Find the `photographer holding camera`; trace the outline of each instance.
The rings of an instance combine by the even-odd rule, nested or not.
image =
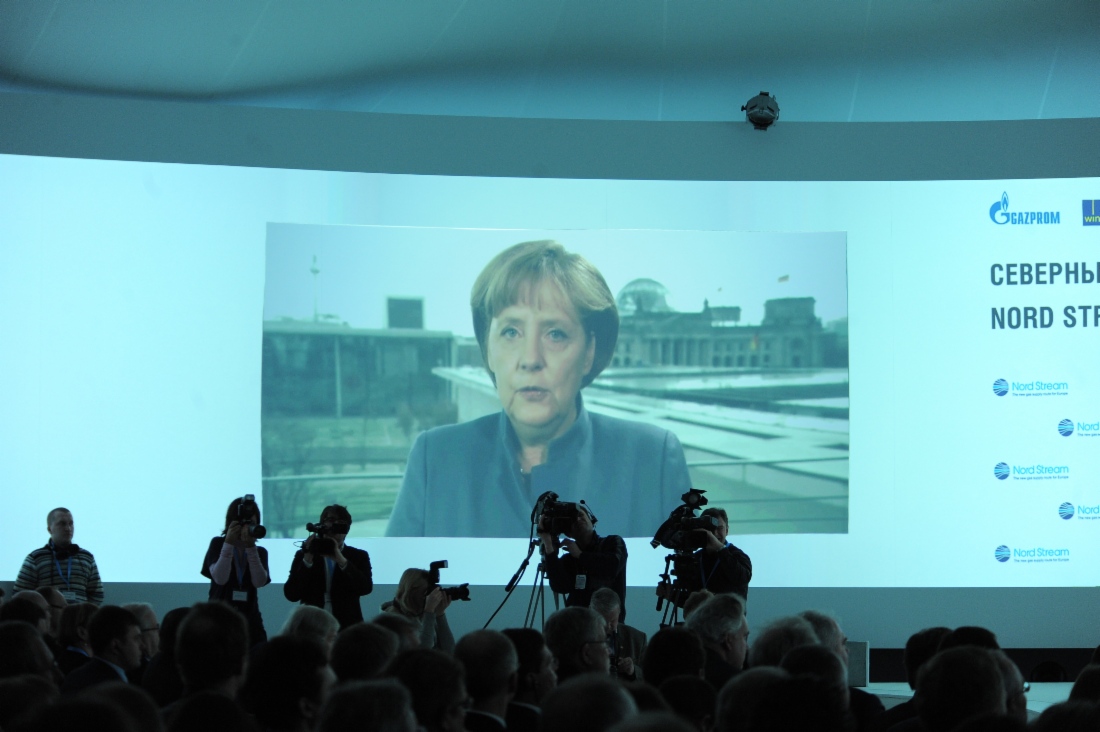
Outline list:
[[[695,529],[705,540],[705,545],[694,554],[698,559],[702,588],[717,594],[733,593],[747,599],[748,585],[752,576],[752,564],[747,554],[727,541],[728,529],[728,515],[723,508],[708,508],[702,512],[701,517],[711,517],[717,521],[712,529]]]
[[[406,569],[401,577],[393,600],[382,604],[383,612],[395,613],[413,620],[419,627],[420,647],[439,650],[449,653],[454,653],[455,641],[445,614],[453,599],[447,591],[438,585],[438,567],[441,563],[433,563],[432,571],[415,568]]]
[[[311,534],[294,557],[287,582],[284,586],[284,595],[290,601],[318,607],[330,612],[339,622],[341,629],[363,620],[359,598],[371,593],[373,587],[371,563],[367,552],[344,544],[352,522],[352,517],[346,507],[334,504],[323,510],[318,524],[306,524]]]
[[[551,501],[546,504],[538,521],[538,534],[541,541],[542,565],[553,592],[566,595],[565,607],[588,607],[593,593],[600,588],[609,588],[617,594],[621,602],[620,621],[625,619],[625,600],[627,549],[621,536],[613,535],[601,537],[593,529],[597,520],[586,504],[561,503]],[[559,548],[564,548],[567,553],[559,558]],[[560,544],[557,537],[564,533],[566,537]]]
[[[260,509],[252,493],[232,501],[227,508],[223,533],[211,539],[200,573],[211,580],[209,600],[227,602],[244,615],[248,622],[250,647],[268,640],[258,602],[257,589],[270,583],[267,550],[255,543],[266,535],[266,529],[261,524]]]

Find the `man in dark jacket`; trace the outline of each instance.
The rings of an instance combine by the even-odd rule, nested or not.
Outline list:
[[[323,531],[312,535],[295,555],[287,582],[284,586],[284,595],[288,600],[322,608],[331,612],[343,628],[363,620],[359,598],[371,593],[373,586],[370,558],[367,552],[344,544],[353,519],[346,507],[332,504],[323,510],[319,523]]]

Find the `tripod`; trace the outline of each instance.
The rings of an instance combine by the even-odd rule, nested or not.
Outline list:
[[[540,629],[545,623],[546,610],[545,595],[546,573],[541,561],[536,565],[536,572],[525,616],[523,627],[527,628],[534,627],[536,618],[541,610],[541,618]],[[509,599],[519,584],[529,565],[532,556],[535,550],[541,543],[541,539],[536,538],[529,540],[527,553],[519,568],[505,588],[506,595],[498,607],[486,622],[483,628],[487,628]],[[554,597],[555,610],[558,609],[558,596],[555,592]]]

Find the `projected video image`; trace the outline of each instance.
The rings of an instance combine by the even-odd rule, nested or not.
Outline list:
[[[566,501],[585,500],[598,518],[597,532],[650,537],[690,486],[704,490],[711,504],[728,510],[731,534],[846,533],[848,529],[848,356],[845,234],[638,230],[493,230],[269,224],[266,249],[261,416],[264,519],[274,536],[292,536],[331,502],[347,505],[354,518],[353,535],[527,537],[535,498],[549,489]],[[606,299],[618,329],[608,326],[607,311],[590,312],[592,298],[580,286],[518,287],[488,309],[478,334],[471,312],[471,288],[491,260],[519,243],[552,239],[590,263],[606,283]],[[507,351],[535,331],[527,354]],[[532,461],[532,444],[546,449]]]

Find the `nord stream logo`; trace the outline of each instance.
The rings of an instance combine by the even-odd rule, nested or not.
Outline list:
[[[1000,225],[1060,224],[1060,211],[1039,211],[1021,212],[1009,211],[1009,199],[1006,191],[1000,199],[992,205],[989,211],[989,216],[994,223]]]
[[[1064,437],[1069,437],[1075,433],[1080,437],[1100,437],[1100,420],[1093,422],[1087,422],[1075,421],[1067,418],[1060,421],[1058,425],[1058,432]]]
[[[1010,465],[1001,461],[994,466],[994,477],[999,480],[1025,480],[1029,481],[1042,480],[1067,480],[1070,476],[1070,467],[1065,465],[1048,465],[1042,464],[1020,465]]]
[[[1037,397],[1068,396],[1070,387],[1067,381],[1053,381],[1041,379],[1035,379],[1028,381],[1021,381],[1001,379],[996,379],[993,383],[993,391],[996,396],[1004,396],[1010,394],[1014,397]]]
[[[1021,549],[1017,548],[1011,549],[1005,545],[1000,545],[995,550],[995,560],[1004,564],[1010,560],[1015,563],[1031,563],[1064,562],[1070,561],[1070,550],[1066,548],[1057,548],[1037,547]]]
[[[1065,520],[1069,520],[1076,516],[1078,520],[1096,520],[1100,519],[1100,505],[1086,505],[1074,504],[1070,502],[1064,502],[1059,507],[1059,516]]]
[[[1083,226],[1100,226],[1100,200],[1083,200]]]

